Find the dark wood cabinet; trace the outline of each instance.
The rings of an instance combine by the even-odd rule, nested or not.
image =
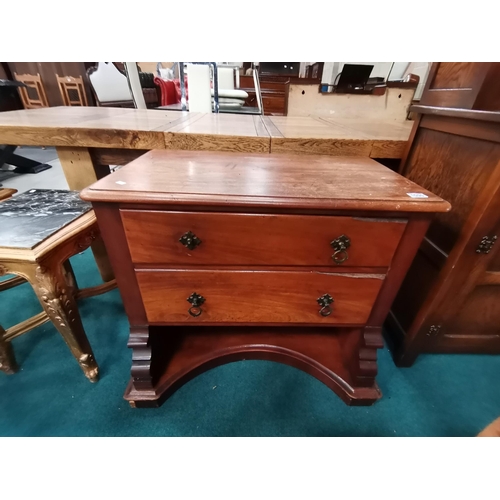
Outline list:
[[[422,98],[423,103],[436,102],[438,106],[415,106],[410,109],[418,114],[400,172],[405,176],[451,202],[452,212],[445,214],[439,214],[431,225],[393,305],[387,324],[389,333],[394,345],[395,360],[402,365],[411,365],[419,354],[424,352],[461,353],[500,353],[500,244],[497,240],[500,235],[500,112],[452,108],[448,105],[459,102],[465,107],[493,108],[500,100],[500,86],[488,87],[489,75],[498,70],[498,65],[491,63],[439,63],[433,67],[434,75]],[[435,92],[437,88],[449,88],[454,86],[459,90],[446,90]],[[492,98],[485,101],[487,94]]]
[[[262,97],[262,101],[265,115],[287,115],[288,105],[289,81],[289,77],[276,77],[272,79],[275,81],[270,81],[264,77],[260,77],[260,85]],[[245,103],[246,106],[257,107],[257,102],[253,77],[249,76],[240,76],[240,88],[248,93],[249,96]]]
[[[440,62],[433,63],[419,104],[428,106],[445,107],[492,111],[500,111],[500,63],[496,62]]]

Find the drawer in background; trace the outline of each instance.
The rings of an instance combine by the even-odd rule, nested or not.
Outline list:
[[[230,271],[208,270],[143,270],[136,273],[148,321],[152,323],[246,323],[281,324],[285,323],[329,325],[363,325],[367,320],[384,279],[384,275],[337,274],[309,271]],[[187,300],[194,292],[205,299],[200,316],[194,317],[187,312],[192,305]],[[317,299],[328,293],[333,299],[330,315],[322,317]]]
[[[125,210],[121,209],[121,215],[133,263],[139,264],[194,265],[254,265],[277,266],[340,266],[331,259],[335,251],[331,245],[332,241],[344,235],[348,237],[350,243],[343,266],[388,267],[406,226],[406,221],[391,219],[386,220],[337,216],[276,215]],[[202,242],[191,249],[185,246],[178,240],[189,231]],[[346,254],[338,253],[337,258],[342,259]]]

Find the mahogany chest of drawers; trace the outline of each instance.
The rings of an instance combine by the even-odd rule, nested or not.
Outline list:
[[[376,350],[382,346],[381,326],[434,213],[449,211],[450,204],[369,158],[192,152],[151,151],[83,191],[82,198],[92,202],[117,280],[131,328],[129,346],[133,349],[132,376],[124,397],[134,406],[157,406],[186,380],[209,368],[239,359],[264,359],[287,363],[311,374],[329,386],[348,404],[371,404],[382,395],[375,381],[377,371]]]

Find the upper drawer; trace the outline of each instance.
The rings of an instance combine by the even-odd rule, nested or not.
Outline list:
[[[152,211],[120,210],[133,262],[137,264],[222,265],[327,266],[338,266],[388,267],[406,225],[403,221],[327,216],[276,215]],[[192,233],[201,243],[188,249],[180,240],[188,232]],[[337,261],[345,260],[339,265],[332,258],[337,248],[341,248],[343,242],[348,248],[338,251],[335,257]]]

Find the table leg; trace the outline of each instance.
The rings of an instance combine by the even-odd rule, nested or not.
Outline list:
[[[67,181],[70,189],[80,191],[92,184],[109,173],[109,166],[97,164],[93,161],[88,148],[69,147],[57,147],[56,149]]]
[[[0,370],[8,374],[14,374],[18,369],[11,344],[11,343],[4,339],[5,331],[0,325]]]
[[[92,184],[109,173],[109,166],[105,165],[100,165],[94,162],[87,148],[69,147],[57,147],[56,149],[67,181],[70,189],[79,191]],[[92,246],[92,251],[102,278],[105,282],[113,279],[114,275],[103,242],[99,238]]]
[[[111,266],[103,240],[99,237],[91,246],[92,251],[100,274],[104,282],[109,282],[115,278],[113,270]]]
[[[73,355],[78,362],[86,377],[92,382],[97,382],[99,375],[99,370],[91,347],[85,332],[78,309],[73,288],[66,279],[62,262],[52,259],[41,264],[25,265],[22,273],[30,283],[43,308],[67,344]]]

